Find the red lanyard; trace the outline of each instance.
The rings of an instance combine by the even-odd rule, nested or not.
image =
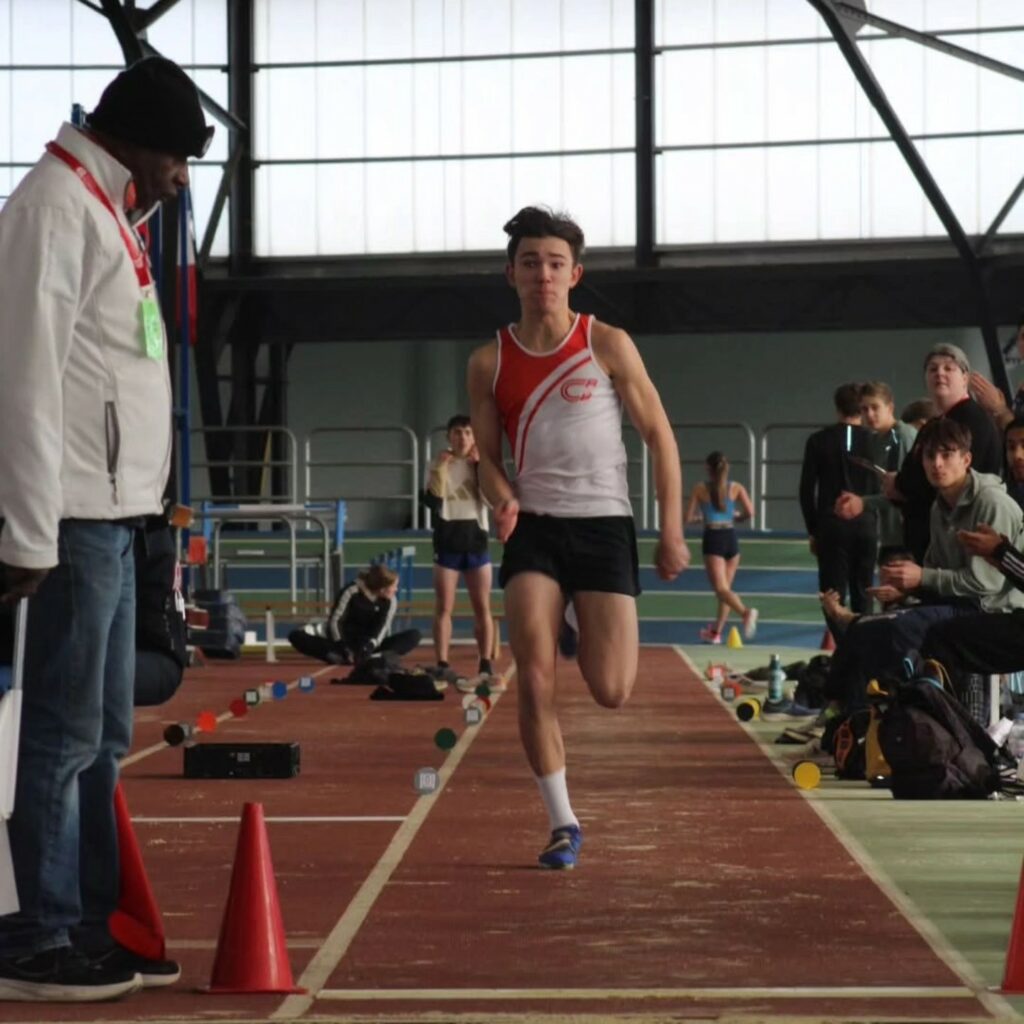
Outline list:
[[[147,289],[151,287],[153,282],[150,273],[148,259],[144,251],[140,247],[135,237],[123,224],[110,200],[92,175],[79,160],[55,141],[46,144],[46,150],[71,168],[88,192],[98,199],[111,215],[117,224],[122,239],[129,253],[140,287]]]

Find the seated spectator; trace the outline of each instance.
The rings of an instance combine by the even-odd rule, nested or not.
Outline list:
[[[137,707],[159,705],[170,699],[179,688],[187,661],[185,611],[174,535],[164,515],[146,516],[144,529],[136,530],[134,548],[136,587],[136,642],[134,703]]]
[[[1024,596],[985,558],[974,555],[956,540],[958,531],[975,532],[987,525],[1016,545],[1024,539],[1024,517],[997,477],[971,469],[971,440],[967,429],[948,417],[939,417],[924,426],[917,441],[928,482],[938,493],[931,512],[931,541],[922,566],[908,559],[889,561],[881,571],[881,585],[872,591],[886,606],[913,597],[922,602],[918,605],[850,621],[833,654],[826,697],[850,709],[864,703],[864,686],[871,677],[898,670],[907,652],[920,650],[928,629],[935,623],[980,611],[1001,612],[1024,606]]]
[[[332,664],[357,664],[376,653],[389,651],[401,655],[413,650],[420,643],[421,633],[413,628],[389,636],[389,632],[397,607],[398,575],[385,565],[373,565],[339,591],[326,623],[326,636],[313,635],[303,630],[295,630],[289,636],[289,641],[298,652]]]
[[[938,410],[931,398],[921,398],[908,403],[900,413],[900,421],[919,431],[924,424],[938,415]]]
[[[1006,428],[1005,439],[1005,456],[1006,460],[1005,479],[1007,490],[1011,497],[1024,509],[1024,416],[1013,419]]]
[[[974,371],[970,376],[969,387],[972,394],[977,401],[994,419],[999,427],[1005,430],[1014,419],[1024,417],[1024,384],[1020,385],[1010,406],[1002,391],[980,373]],[[1024,359],[1024,314],[1022,314],[1017,325],[1016,347],[1020,358]]]

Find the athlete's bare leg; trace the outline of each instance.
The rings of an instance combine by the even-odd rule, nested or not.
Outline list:
[[[578,661],[581,672],[595,700],[604,707],[618,708],[628,699],[637,678],[639,641],[638,618],[635,597],[623,594],[588,591],[575,592],[572,598],[579,623],[579,638]]]
[[[565,752],[555,705],[555,675],[557,635],[564,611],[564,600],[559,584],[552,578],[537,572],[521,572],[511,578],[505,588],[505,605],[510,647],[516,664],[520,736],[531,768],[537,777],[546,776],[565,768]]]
[[[746,613],[746,607],[737,595],[731,589],[732,580],[734,579],[739,560],[738,555],[728,561],[720,555],[705,555],[704,559],[707,575],[719,601],[719,619],[716,625],[716,631],[720,633],[726,621],[728,609],[735,611],[741,616]],[[721,613],[724,605],[725,614]]]
[[[458,571],[435,565],[433,569],[433,583],[435,595],[435,604],[433,626],[433,636],[437,662],[447,662],[452,630],[451,616],[459,577]]]
[[[464,571],[464,577],[474,616],[474,632],[480,658],[489,660],[493,649],[494,627],[490,604],[490,599],[492,580],[492,567],[489,563],[474,569]]]

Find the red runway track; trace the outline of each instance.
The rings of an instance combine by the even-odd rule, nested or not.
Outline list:
[[[82,1007],[4,1005],[2,1021],[333,1019],[356,1016],[483,1019],[487,1015],[653,1014],[710,1019],[730,1015],[964,1020],[992,1015],[860,867],[788,780],[781,776],[673,650],[648,648],[641,653],[641,676],[632,701],[620,712],[602,710],[591,701],[573,663],[559,666],[570,792],[586,832],[581,864],[576,872],[545,872],[535,865],[548,828],[517,739],[514,683],[482,726],[466,728],[456,692],[437,704],[370,702],[369,689],[325,685],[340,669],[326,669],[313,693],[291,695],[220,726],[212,740],[299,740],[303,773],[290,781],[184,781],[181,749],[159,749],[132,762],[125,771],[127,798],[169,936],[169,953],[183,962],[183,980],[171,989],[144,992],[117,1004]],[[229,882],[240,810],[245,801],[259,801],[265,810],[294,974],[312,989],[308,997],[204,995]],[[156,746],[167,722],[191,720],[204,707],[220,713],[248,685],[314,671],[307,662],[214,664],[192,672],[172,704],[138,713],[136,752]],[[443,792],[421,799],[411,788],[416,768],[445,765]],[[447,756],[432,743],[441,725],[465,735]],[[286,823],[290,817],[334,819]]]

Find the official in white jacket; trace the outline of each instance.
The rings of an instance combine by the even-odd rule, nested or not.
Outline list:
[[[133,696],[135,601],[132,540],[143,516],[160,511],[170,463],[172,408],[164,328],[148,260],[136,227],[146,215],[188,183],[187,157],[203,155],[214,130],[205,124],[196,88],[182,69],[162,58],[148,58],[127,68],[109,84],[82,131],[66,123],[0,211],[0,353],[0,592],[5,602],[32,593],[26,644],[24,702],[15,808],[9,831],[21,910],[0,919],[0,999],[82,1001],[113,998],[146,984],[173,983],[180,971],[171,961],[147,961],[113,942],[106,921],[117,903],[119,878],[113,799],[120,761],[130,746]]]

